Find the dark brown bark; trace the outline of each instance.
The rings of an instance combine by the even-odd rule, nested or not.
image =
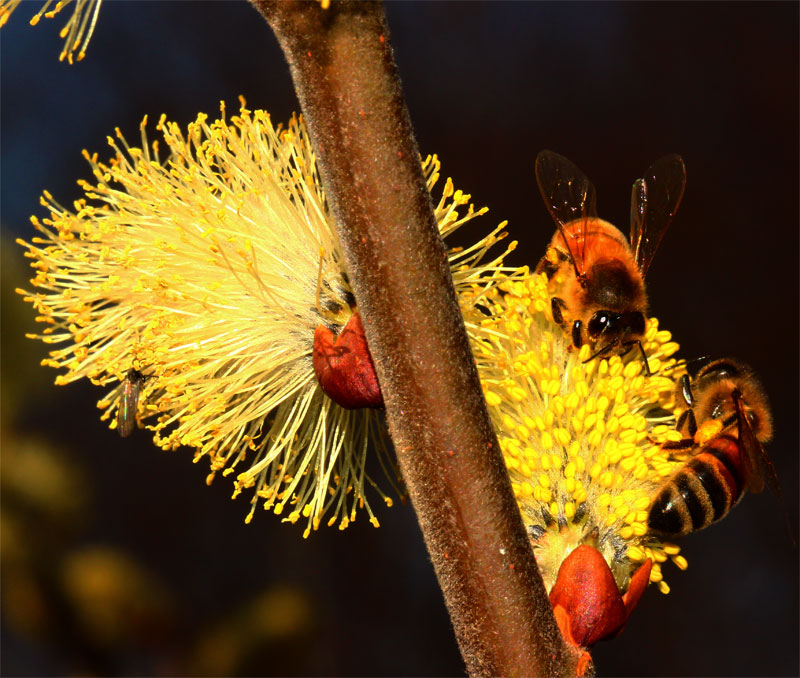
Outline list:
[[[420,165],[418,151],[397,76],[382,4],[367,2],[335,3],[325,11],[317,2],[251,0],[272,26],[288,61],[319,164],[322,179],[333,212],[386,405],[389,428],[415,510],[438,577],[468,671],[472,675],[574,675],[575,655],[561,639],[520,515],[487,410],[452,283],[444,245],[440,237]]]

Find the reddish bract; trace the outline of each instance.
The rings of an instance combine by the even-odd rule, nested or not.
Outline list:
[[[383,399],[359,313],[355,311],[337,337],[324,325],[318,326],[315,331],[313,350],[313,365],[315,373],[324,393],[341,406],[347,409],[368,408],[380,408],[384,406]]]
[[[648,582],[652,564],[649,559],[633,574],[627,592],[621,595],[609,567],[601,554],[591,546],[583,544],[570,553],[560,566],[556,582],[550,593],[550,601],[558,624],[564,638],[572,645],[582,648],[588,648],[598,641],[614,636],[621,632],[631,613],[638,603]],[[578,675],[582,675],[590,660],[589,653],[585,651],[578,664]]]

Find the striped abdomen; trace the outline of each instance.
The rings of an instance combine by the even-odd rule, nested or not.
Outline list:
[[[648,526],[652,531],[675,537],[702,529],[725,516],[741,497],[743,490],[743,482],[741,459],[742,453],[738,439],[725,435],[712,440],[702,447],[700,452],[690,460],[666,481],[653,502],[648,517]]]

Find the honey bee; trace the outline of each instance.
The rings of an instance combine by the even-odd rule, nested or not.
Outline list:
[[[117,413],[117,431],[121,437],[127,437],[131,435],[135,426],[138,401],[141,388],[145,380],[144,374],[132,367],[128,372],[124,381]]]
[[[678,429],[687,436],[683,441],[666,445],[672,447],[698,447],[698,452],[667,480],[656,496],[648,514],[648,526],[652,531],[671,537],[677,537],[702,529],[724,517],[741,498],[746,491],[761,492],[767,482],[780,498],[781,493],[773,466],[763,446],[772,436],[772,419],[768,400],[757,378],[749,367],[731,359],[713,361],[701,369],[692,382],[685,374],[680,380],[677,389],[677,399],[688,407],[678,420]]]
[[[568,332],[576,349],[587,343],[594,349],[588,360],[609,354],[616,349],[621,356],[638,346],[648,377],[651,373],[641,341],[645,331],[647,303],[644,279],[656,250],[680,203],[685,187],[686,176],[684,163],[679,155],[668,155],[655,162],[632,187],[630,241],[612,224],[597,218],[595,188],[581,170],[561,155],[545,150],[538,154],[535,169],[538,186],[557,228],[545,255],[538,264],[536,271],[545,273],[550,281],[551,307],[554,320]]]

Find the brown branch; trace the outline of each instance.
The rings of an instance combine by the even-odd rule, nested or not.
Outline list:
[[[382,4],[369,2],[335,3],[326,11],[316,2],[251,0],[272,26],[289,63],[294,83],[318,157],[321,175],[337,226],[385,400],[389,426],[397,454],[470,675],[575,675],[575,655],[562,641],[519,512],[487,410],[452,283],[444,244],[439,236],[395,66]]]

